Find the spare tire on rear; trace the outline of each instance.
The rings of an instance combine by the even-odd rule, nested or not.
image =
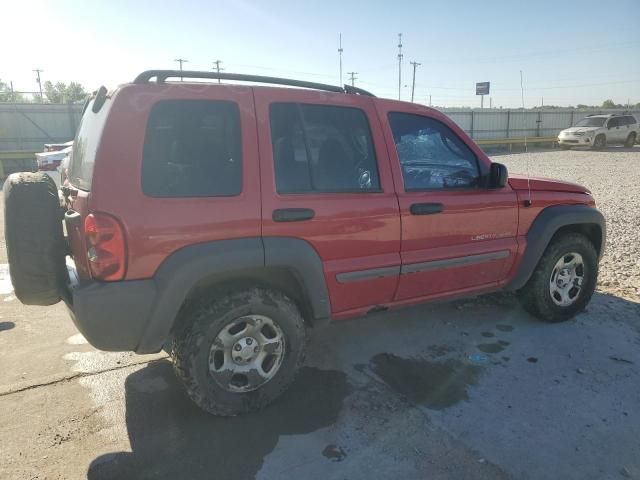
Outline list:
[[[32,173],[23,172],[10,175],[4,183],[4,210],[6,246],[11,278],[16,296],[25,305],[52,305],[59,301],[68,278],[65,260],[67,249],[62,226],[63,213],[54,181],[46,173],[40,172]]]

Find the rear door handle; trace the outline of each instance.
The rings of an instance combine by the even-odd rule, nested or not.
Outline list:
[[[443,210],[443,203],[415,203],[410,206],[410,213],[413,215],[427,215],[441,213]]]
[[[293,222],[310,220],[314,218],[315,214],[314,209],[302,208],[286,208],[282,209],[278,209],[274,210],[272,214],[272,218],[274,222]]]

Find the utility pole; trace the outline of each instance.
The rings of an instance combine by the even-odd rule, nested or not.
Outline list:
[[[432,104],[432,97],[430,93],[429,98],[429,105],[431,108]]]
[[[412,86],[411,101],[413,104],[414,100],[415,82],[416,70],[417,66],[420,66],[421,64],[417,62],[414,61],[409,63],[412,65],[413,65],[413,77]]]
[[[348,72],[348,76],[349,74],[351,77],[351,84],[353,88],[355,85],[354,83],[356,78],[355,75],[359,74],[357,73],[359,72]]]
[[[343,69],[342,60],[343,50],[341,40],[341,32],[339,35],[339,47],[338,51],[339,55],[339,73],[340,77],[339,82],[339,86],[342,87],[343,85]]]
[[[490,109],[494,108],[493,107],[492,101],[492,97],[489,97],[490,103]]]
[[[183,81],[182,73],[183,69],[183,63],[189,62],[188,61],[188,60],[180,58],[178,58],[174,60],[174,61],[179,63],[179,67],[181,74],[181,81]]]
[[[402,50],[402,33],[399,33],[398,36],[399,40],[398,47],[398,82],[398,100],[402,99],[401,98],[401,84],[402,62],[403,57]]]
[[[39,86],[40,98],[41,103],[43,100],[43,93],[42,89],[41,78],[40,73],[44,71],[41,69],[34,69],[33,72],[35,72],[37,76],[37,82]]]
[[[220,67],[220,63],[222,63],[222,61],[220,60],[216,60],[213,62],[215,65],[214,69],[215,68],[218,74],[220,74],[220,71],[223,70],[225,70]],[[221,81],[219,77],[218,79],[218,83],[221,83]]]

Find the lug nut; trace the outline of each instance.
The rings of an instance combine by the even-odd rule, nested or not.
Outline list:
[[[254,353],[256,353],[260,350],[259,349],[258,346],[254,347]]]
[[[235,357],[235,359],[233,359],[237,362],[241,362],[242,361],[241,357]]]
[[[247,338],[246,341],[247,345],[251,345],[253,342],[254,341],[250,338]]]
[[[237,344],[236,344],[234,348],[235,351],[240,351],[242,349],[241,345]]]

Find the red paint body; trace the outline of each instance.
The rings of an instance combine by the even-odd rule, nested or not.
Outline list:
[[[536,216],[547,206],[562,204],[594,204],[586,188],[562,182],[513,176],[502,189],[478,188],[405,193],[401,169],[387,116],[388,112],[404,112],[431,117],[448,125],[478,157],[481,174],[488,174],[491,161],[459,127],[439,111],[413,104],[356,95],[293,89],[231,85],[182,83],[159,85],[124,85],[112,95],[109,115],[96,156],[92,191],[73,190],[68,206],[84,218],[91,212],[110,214],[121,223],[126,245],[126,280],[151,278],[167,256],[186,246],[223,239],[266,236],[284,236],[305,239],[322,258],[334,320],[361,314],[378,305],[403,305],[433,299],[494,290],[506,284],[515,273],[526,244],[525,235]],[[152,105],[161,99],[230,100],[239,105],[242,136],[242,194],[231,197],[193,198],[153,198],[145,196],[141,187],[141,164],[146,125]],[[282,195],[276,193],[268,106],[273,102],[292,102],[357,107],[368,116],[378,163],[381,193],[329,193]],[[344,283],[337,282],[336,274],[449,259],[502,252],[503,257],[482,263]],[[81,278],[91,278],[82,228],[68,225],[72,252]],[[314,219],[303,222],[277,223],[272,220],[272,211],[281,208],[309,208],[315,211]],[[416,216],[409,213],[410,204],[418,202],[442,203],[445,209],[439,215]],[[531,194],[532,206],[523,206]]]

